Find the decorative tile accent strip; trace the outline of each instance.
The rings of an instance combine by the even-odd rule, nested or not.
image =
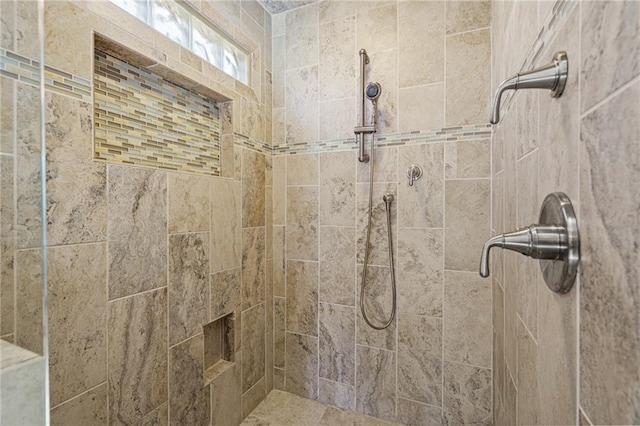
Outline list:
[[[439,142],[447,142],[488,139],[491,138],[491,126],[488,124],[477,124],[479,125],[458,126],[454,127],[433,129],[426,131],[417,131],[404,133],[384,134],[376,135],[376,146],[399,146]],[[303,153],[337,151],[356,150],[355,137],[352,138],[296,143],[288,145],[277,145],[273,147],[273,155],[299,154]]]
[[[45,65],[44,77],[46,90],[54,92],[80,100],[85,102],[90,103],[92,98],[91,89],[91,82],[82,78],[56,69]],[[19,81],[26,84],[38,86],[40,84],[39,69],[39,62],[23,56],[9,50],[0,48],[0,75]]]
[[[541,29],[525,56],[519,71],[520,73],[533,68],[537,65],[548,62],[551,58],[542,58],[541,56],[546,47],[549,46],[559,31],[564,25],[574,9],[578,4],[580,0],[557,0],[544,22]],[[501,111],[506,112],[510,110],[512,102],[516,95],[516,91],[508,91],[501,106]]]
[[[95,133],[94,158],[121,163],[142,165],[156,168],[219,176],[220,164],[220,129],[219,110],[214,102],[163,79],[143,69],[96,50],[94,76],[94,123]]]

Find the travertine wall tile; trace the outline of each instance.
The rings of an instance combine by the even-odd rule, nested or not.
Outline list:
[[[51,412],[51,424],[57,426],[61,426],[78,423],[79,424],[87,424],[107,426],[107,384],[102,384],[82,395],[54,408]]]
[[[355,251],[355,227],[325,227],[320,227],[319,284],[318,292],[320,301],[344,305],[354,306]]]
[[[491,22],[491,1],[459,1],[447,1],[446,26],[446,33],[450,34],[468,31],[481,28],[488,27]]]
[[[491,171],[491,157],[490,140],[476,140],[474,141],[468,141],[450,142],[444,144],[445,168],[445,175],[447,179],[464,178],[475,178],[490,177]]]
[[[168,232],[173,233],[188,232],[209,231],[211,195],[210,186],[211,179],[206,177],[184,174],[170,173],[168,176]]]
[[[318,379],[317,373],[318,367],[318,338],[305,335],[286,332],[286,354],[287,364],[285,386],[286,391],[308,398],[313,399],[317,399]]]
[[[286,330],[292,332],[313,336],[317,336],[318,318],[318,266],[317,262],[311,262],[288,260],[287,265],[286,320]]]
[[[341,408],[343,409],[355,411],[355,387],[320,378],[319,381],[319,391],[318,400],[323,403]]]
[[[399,132],[405,132],[443,127],[444,125],[444,83],[437,83],[423,86],[415,86],[408,88],[399,90],[398,109],[399,120],[398,125]]]
[[[233,312],[240,313],[241,309],[241,268],[235,268],[211,274],[210,279],[210,312],[209,319],[213,320]]]
[[[108,337],[109,389],[109,418],[124,423],[139,421],[147,414],[167,400],[167,299],[166,287],[151,292],[147,292],[130,297],[116,300],[109,303]]]
[[[367,314],[367,318],[376,325],[380,326],[386,323],[390,317],[391,313],[392,299],[392,292],[390,282],[391,276],[389,267],[381,267],[368,265],[367,270],[367,278],[365,282],[364,293],[365,300],[364,305]],[[396,330],[397,318],[392,321],[388,328],[381,330],[376,330],[367,325],[363,318],[361,309],[357,309],[357,343],[368,346],[391,350],[395,350],[396,346]],[[358,273],[357,282],[358,290],[356,296],[357,306],[360,307],[360,303],[363,266],[358,264]]]
[[[354,97],[356,92],[356,64],[357,58],[354,54],[355,49],[356,23],[355,15],[320,25],[319,34],[320,45],[319,56],[319,100],[324,101]],[[324,6],[320,5],[321,11]],[[353,103],[350,108],[353,110]]]
[[[389,261],[388,256],[388,238],[386,212],[386,205],[383,200],[383,196],[388,193],[397,197],[398,191],[396,184],[379,184],[373,183],[373,189],[372,212],[372,226],[370,238],[369,255],[368,264],[373,265],[383,265],[388,266]],[[368,221],[368,210],[369,184],[358,184],[356,189],[357,193],[357,263],[363,263],[364,259],[364,250],[366,242],[366,232]],[[391,214],[392,234],[397,235],[397,203],[391,203]]]
[[[367,49],[368,53],[378,52],[392,48],[396,48],[397,44],[397,6],[394,2],[380,7],[366,8],[358,10],[357,19],[357,45]]]
[[[219,179],[213,178],[211,184],[211,271],[215,272],[241,266],[242,252],[241,204],[242,204],[240,183],[225,179]],[[225,200],[222,203],[216,200]]]
[[[354,386],[355,374],[355,308],[325,303],[319,303],[319,377]]]
[[[489,280],[482,279],[474,272],[463,272],[445,271],[444,302],[444,359],[487,368],[491,368],[491,284]]]
[[[190,234],[169,235],[168,289],[169,303],[168,311],[169,319],[169,345],[173,345],[202,332],[202,326],[208,321],[210,300],[209,291],[210,282],[209,271],[209,233],[194,233]]]
[[[492,424],[491,409],[491,370],[453,363],[445,362],[444,367],[444,373],[443,419],[445,424],[459,424],[467,421],[477,424]]]
[[[355,97],[351,97],[341,99],[328,101],[319,103],[319,116],[322,117],[319,124],[319,140],[327,140],[339,138],[347,139],[353,137],[354,133],[353,130],[356,119],[356,113],[354,108],[355,102]],[[319,86],[322,87],[322,82]]]
[[[202,385],[204,366],[204,345],[203,334],[199,334],[171,348],[169,352],[169,413],[172,423],[179,424],[208,424],[210,417],[210,387]]]
[[[286,68],[287,70],[304,66],[313,65],[318,63],[318,48],[319,44],[318,35],[318,5],[315,3],[308,6],[292,10],[291,12],[287,13],[285,18],[286,22],[285,40],[286,50]]]
[[[285,72],[286,98],[287,96],[285,119],[286,117],[286,141],[287,145],[303,142],[314,141],[318,139],[319,118],[318,115],[318,65],[292,69]]]
[[[108,202],[109,296],[109,300],[148,290],[166,286],[167,280],[167,206],[166,202],[167,178],[166,173],[125,166],[108,165]]]
[[[356,349],[357,354],[356,375],[356,407],[357,411],[380,418],[390,420],[394,419],[396,394],[395,386],[396,376],[396,361],[395,352],[358,345]]]
[[[319,155],[319,167],[321,171],[319,181],[319,219],[321,225],[348,226],[353,226],[355,222],[356,192],[355,185],[355,152],[336,152],[334,153],[323,153]]]
[[[422,424],[422,423],[435,425],[442,424],[442,408],[402,398],[398,398],[397,417],[397,421],[403,424],[408,425]]]
[[[318,185],[318,154],[306,154],[304,155],[286,156],[287,178],[287,185]]]
[[[398,396],[437,406],[441,406],[442,394],[441,384],[442,380],[442,352],[443,336],[442,319],[430,318],[407,314],[401,314],[398,323]]]
[[[242,230],[242,245],[243,249],[242,262],[242,309],[244,310],[256,305],[265,301],[266,280],[265,277],[265,230],[263,226],[256,228],[246,228]]]
[[[241,329],[243,346],[242,355],[242,392],[246,392],[260,380],[264,377],[265,373],[265,305],[263,303],[243,312]]]
[[[445,79],[446,107],[445,122],[447,126],[451,126],[486,122],[489,115],[490,67],[491,44],[489,28],[446,37],[446,75]]]
[[[242,227],[250,227],[265,226],[265,157],[264,155],[248,149],[242,149]]]
[[[234,365],[217,377],[211,385],[211,393],[212,397],[211,408],[211,423],[215,426],[221,426],[231,424],[240,424],[243,418],[242,411],[242,395],[240,381],[240,365],[237,361]]]
[[[316,186],[303,186],[299,187],[287,187],[287,215],[286,238],[286,253],[288,259],[312,260],[314,261],[318,259],[318,211],[317,196],[318,190]]]

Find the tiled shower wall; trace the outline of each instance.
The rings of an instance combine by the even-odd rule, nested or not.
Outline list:
[[[581,237],[581,266],[574,288],[566,295],[552,293],[542,279],[537,262],[511,252],[493,252],[494,406],[496,424],[632,424],[639,423],[640,337],[638,321],[640,298],[637,289],[639,231],[638,208],[638,152],[640,104],[640,5],[634,1],[493,2],[493,86],[521,69],[548,62],[556,50],[566,50],[569,60],[569,78],[562,98],[552,99],[543,91],[522,91],[504,103],[502,120],[493,137],[493,232],[498,233],[536,222],[543,198],[550,192],[561,191],[570,196],[577,214]]]
[[[110,164],[93,160],[93,112],[91,98],[78,99],[71,90],[66,93],[51,84],[47,85],[46,112],[49,330],[52,424],[238,424],[272,388],[271,349],[271,282],[267,273],[271,261],[269,220],[271,213],[264,194],[270,156],[261,147],[269,145],[271,17],[255,2],[221,2],[202,4],[202,12],[253,52],[252,87],[243,86],[108,2],[45,2],[46,62],[50,78],[71,74],[73,81],[91,82],[93,67],[93,30],[132,50],[145,67],[169,78],[168,72],[189,89],[221,97],[222,177],[213,177],[161,171],[135,166]],[[6,137],[3,116],[2,175],[2,218],[17,217],[17,228],[1,228],[10,233],[16,248],[3,246],[2,291],[10,275],[17,301],[13,333],[2,332],[3,337],[38,351],[41,339],[39,319],[41,302],[41,258],[39,249],[38,162],[31,161],[38,121],[26,119],[28,108],[37,105],[38,89],[10,75],[2,75],[3,113],[14,114],[15,138]],[[202,325],[228,312],[235,312],[236,364],[206,387],[203,379],[204,347]],[[12,51],[29,43],[21,22],[33,19],[25,2],[2,2],[2,47]],[[5,182],[18,193],[5,191]],[[18,50],[32,59],[38,55]],[[247,140],[260,149],[247,148]]]
[[[274,387],[378,417],[410,424],[491,423],[491,290],[489,280],[481,280],[476,271],[483,241],[489,237],[491,180],[490,133],[487,128],[490,81],[490,2],[353,2],[325,1],[273,16],[273,141],[276,154],[273,158],[273,212],[275,338],[274,343]],[[327,143],[352,138],[356,117],[359,48],[365,48],[371,57],[367,80],[382,84],[378,136],[386,146],[377,149],[374,179],[374,219],[366,303],[370,316],[379,323],[390,314],[391,298],[383,193],[393,193],[392,225],[398,292],[398,316],[387,331],[374,331],[363,322],[358,307],[368,195],[369,164],[358,164],[353,145]],[[410,188],[404,170],[411,164],[421,165],[425,176]]]

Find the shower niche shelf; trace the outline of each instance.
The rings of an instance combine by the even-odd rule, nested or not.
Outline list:
[[[204,337],[204,386],[209,384],[235,364],[235,313],[230,313],[215,320],[207,324],[203,327]]]

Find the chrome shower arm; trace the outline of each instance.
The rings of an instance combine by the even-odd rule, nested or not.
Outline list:
[[[556,98],[561,96],[565,87],[568,73],[568,60],[565,52],[561,51],[555,53],[552,62],[548,64],[523,73],[519,73],[502,82],[496,91],[493,99],[492,110],[490,121],[491,124],[497,124],[500,119],[500,106],[502,94],[507,90],[532,89],[546,89],[550,90],[550,96]]]

